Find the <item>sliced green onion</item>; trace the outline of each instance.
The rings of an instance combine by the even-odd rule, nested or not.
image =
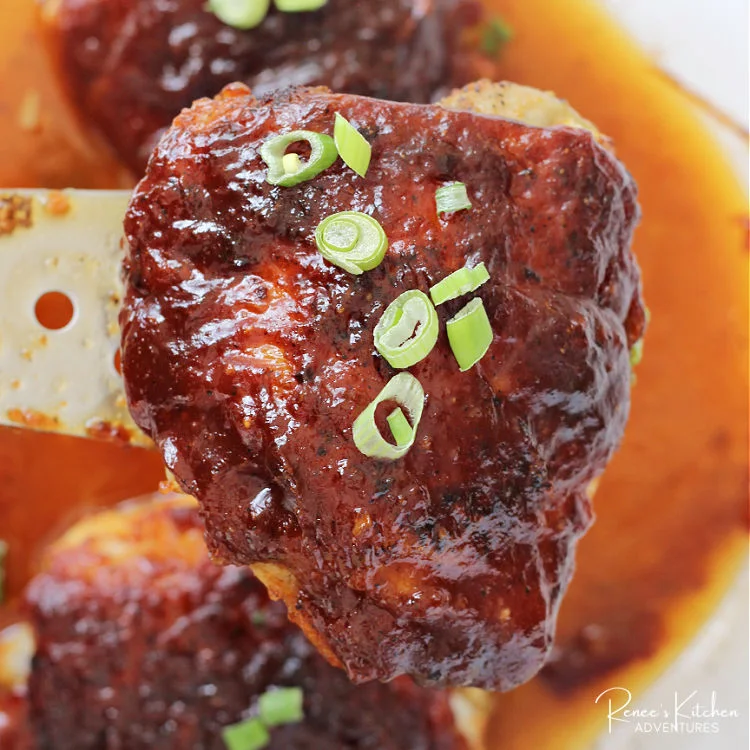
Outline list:
[[[256,718],[252,718],[224,728],[222,731],[222,737],[228,750],[261,750],[266,747],[270,741],[270,735],[266,727],[260,719]]]
[[[260,696],[258,707],[261,721],[268,727],[301,722],[304,718],[303,705],[303,690],[297,687],[269,690]]]
[[[275,0],[275,4],[278,10],[285,12],[301,12],[318,10],[327,4],[328,0]]]
[[[495,16],[489,20],[483,29],[480,44],[481,51],[486,55],[493,58],[497,58],[506,44],[513,39],[514,32],[511,26],[499,16]]]
[[[285,174],[293,174],[300,171],[302,164],[301,156],[293,152],[284,155],[282,159],[282,164]]]
[[[399,406],[391,412],[391,414],[386,418],[397,446],[404,446],[411,438],[412,432],[412,428],[403,412],[401,408]]]
[[[488,350],[493,338],[493,332],[483,302],[480,298],[474,298],[452,318],[448,320],[446,326],[449,343],[462,373],[467,371],[483,358]]]
[[[414,443],[424,404],[424,391],[418,380],[409,373],[403,372],[393,377],[386,385],[379,394],[356,419],[353,425],[353,439],[358,450],[366,456],[390,460],[400,459],[406,454]],[[389,421],[391,429],[395,428],[401,441],[399,445],[393,445],[384,439],[376,425],[376,411],[379,404],[388,401],[394,401],[407,412],[411,422],[409,438],[401,434],[402,425],[394,420]]]
[[[426,357],[433,349],[437,341],[439,325],[437,312],[427,296],[419,290],[411,290],[403,293],[388,306],[374,330],[374,340],[376,348],[393,368],[404,369],[412,366]]]
[[[339,154],[344,162],[362,178],[366,175],[371,160],[371,146],[358,130],[351,125],[341,114],[335,113],[334,140]]]
[[[382,262],[388,247],[388,240],[382,227],[375,218],[360,212],[349,211],[330,215],[320,223],[315,232],[315,240],[320,253],[333,264],[352,274],[359,275],[376,267]]]
[[[473,207],[468,197],[465,183],[457,182],[442,187],[437,190],[435,196],[438,214],[459,211]]]
[[[437,306],[445,302],[476,290],[490,279],[490,275],[482,261],[474,268],[464,267],[451,274],[430,288],[430,293],[433,303]]]
[[[270,0],[209,0],[208,9],[222,22],[235,28],[246,30],[259,26],[267,15],[270,7]]]
[[[311,131],[294,131],[287,134],[273,137],[263,143],[260,149],[260,155],[269,168],[266,182],[285,187],[290,187],[311,179],[332,165],[336,160],[338,153],[333,139],[329,136]],[[309,160],[304,160],[295,154],[286,154],[286,150],[293,144],[305,141],[310,145],[311,152]]]
[[[633,368],[640,364],[643,356],[643,350],[644,344],[643,339],[639,339],[633,346],[630,351],[630,364],[632,368]]]

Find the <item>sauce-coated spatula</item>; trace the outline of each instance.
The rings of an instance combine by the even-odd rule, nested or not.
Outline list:
[[[128,414],[118,363],[119,335],[118,314],[123,292],[120,273],[123,250],[122,221],[130,194],[124,191],[92,191],[0,190],[0,424],[95,438],[113,438],[142,445],[148,442]]]

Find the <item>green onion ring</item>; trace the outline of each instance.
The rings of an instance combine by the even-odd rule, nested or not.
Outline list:
[[[334,140],[339,154],[344,162],[361,177],[365,176],[369,167],[371,156],[371,146],[358,130],[353,126],[341,115],[337,112],[335,116],[334,133]]]
[[[260,156],[268,166],[267,183],[284,187],[290,187],[313,178],[333,164],[338,155],[334,141],[329,135],[303,130],[273,137],[264,142],[260,149]],[[304,141],[310,145],[311,151],[310,157],[307,161],[300,158],[295,159],[285,152],[290,145]],[[291,173],[288,169],[294,169]]]
[[[642,338],[633,345],[630,351],[630,362],[631,368],[635,368],[642,360],[643,354],[644,342]]]
[[[260,696],[258,704],[259,716],[262,722],[268,727],[301,722],[304,718],[303,704],[304,698],[303,690],[297,687],[273,689],[267,691]]]
[[[386,419],[397,446],[404,446],[411,438],[412,428],[403,412],[401,408],[397,406]]]
[[[432,350],[437,342],[439,325],[437,312],[427,296],[419,290],[410,290],[403,293],[388,306],[374,330],[375,347],[393,368],[404,369],[412,366],[426,357]]]
[[[493,340],[493,332],[483,302],[480,298],[474,298],[466,305],[452,318],[447,321],[446,328],[450,346],[462,372],[467,371],[483,358],[487,352]]]
[[[270,0],[208,0],[208,10],[214,14],[222,23],[237,29],[246,30],[254,28],[261,24],[267,15],[270,7]]]
[[[266,727],[259,718],[252,718],[233,725],[227,726],[222,730],[222,738],[228,750],[261,750],[267,747],[270,741],[270,735]]]
[[[285,12],[301,12],[318,10],[327,4],[328,0],[275,0],[275,4],[278,10]]]
[[[436,306],[453,299],[476,290],[490,279],[490,275],[482,261],[477,266],[470,268],[466,266],[454,272],[430,288],[430,296]]]
[[[322,256],[335,265],[352,274],[359,275],[376,267],[382,262],[388,247],[388,240],[382,227],[376,219],[362,212],[348,211],[330,215],[320,223],[315,232],[316,244]]]
[[[352,428],[354,442],[359,451],[369,457],[391,460],[397,460],[403,457],[411,448],[415,440],[424,405],[424,391],[418,380],[409,373],[403,372],[393,377],[386,385],[379,394],[356,419]],[[375,417],[378,405],[386,401],[393,401],[406,411],[411,421],[410,432],[408,437],[400,432],[404,425],[391,413],[388,424],[395,433],[394,437],[399,444],[394,446],[383,438],[376,424]]]
[[[467,194],[466,185],[461,182],[455,182],[440,188],[436,191],[435,195],[437,210],[438,214],[458,211],[471,208],[472,206]]]

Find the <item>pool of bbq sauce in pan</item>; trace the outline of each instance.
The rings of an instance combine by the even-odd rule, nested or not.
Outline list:
[[[624,683],[636,693],[682,650],[716,605],[738,568],[746,543],[747,396],[746,392],[748,231],[746,199],[730,168],[686,100],[589,0],[486,0],[487,7],[509,19],[517,34],[497,66],[483,63],[484,74],[556,90],[615,140],[617,151],[639,182],[644,219],[635,239],[653,319],[634,395],[633,411],[624,446],[605,476],[595,501],[598,522],[580,545],[576,577],[562,609],[558,640],[560,657],[536,680],[515,692],[497,697],[490,750],[583,748],[604,726],[592,700],[603,687]],[[107,504],[153,488],[162,475],[157,457],[147,452],[0,429],[0,535],[10,541],[9,588],[16,595],[33,569],[44,541],[84,507]],[[67,109],[40,51],[26,0],[8,0],[7,22],[0,31],[0,70],[16,70],[0,93],[0,185],[115,186],[125,179]],[[17,113],[28,90],[40,92],[40,116],[36,129],[20,128]]]

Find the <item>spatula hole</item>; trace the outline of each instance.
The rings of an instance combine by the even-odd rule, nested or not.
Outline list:
[[[35,305],[35,315],[40,325],[49,330],[59,330],[64,328],[70,324],[75,314],[75,307],[71,298],[63,292],[57,291],[49,291],[39,297]]]

